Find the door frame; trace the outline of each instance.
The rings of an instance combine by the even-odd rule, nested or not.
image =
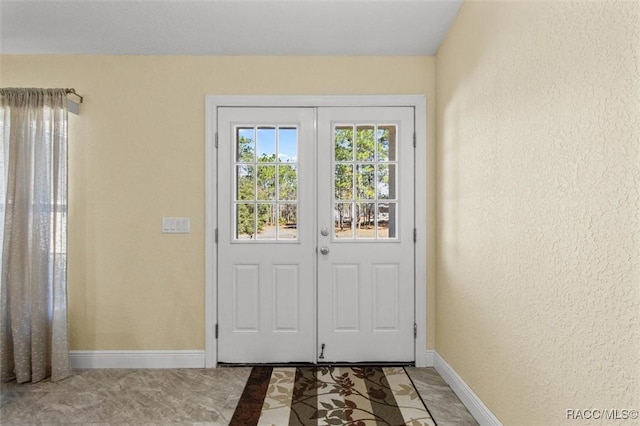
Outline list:
[[[216,148],[217,108],[224,107],[389,107],[401,106],[414,108],[416,155],[414,195],[415,203],[415,217],[423,220],[414,220],[417,233],[415,252],[415,289],[414,306],[417,331],[415,342],[415,366],[420,367],[427,367],[426,331],[427,327],[427,252],[431,205],[433,201],[427,197],[428,183],[428,176],[433,176],[432,172],[427,173],[427,166],[432,162],[428,155],[426,95],[292,95],[206,95],[205,100],[205,368],[217,368],[217,340],[216,336],[217,306],[217,245],[215,239],[217,219],[217,152]],[[419,159],[423,160],[422,168]]]

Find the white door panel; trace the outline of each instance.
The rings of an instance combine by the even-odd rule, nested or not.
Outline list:
[[[218,113],[218,188],[219,248],[218,305],[219,342],[218,357],[220,362],[247,363],[280,362],[314,362],[316,357],[315,344],[315,199],[315,136],[314,129],[315,111],[311,109],[273,108],[219,108]],[[297,189],[305,188],[305,197],[299,197]],[[294,181],[287,185],[287,179]]]
[[[318,114],[318,227],[332,230],[328,235],[318,232],[318,245],[326,249],[318,253],[318,342],[323,362],[414,361],[414,246],[413,242],[414,208],[413,108],[320,108]]]

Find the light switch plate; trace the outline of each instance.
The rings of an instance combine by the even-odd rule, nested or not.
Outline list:
[[[190,233],[190,218],[163,217],[162,226],[162,233]]]

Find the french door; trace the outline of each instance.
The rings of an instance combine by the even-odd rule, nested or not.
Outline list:
[[[218,135],[217,166],[218,268],[218,361],[234,363],[328,362],[410,362],[414,360],[414,198],[413,107],[320,108],[221,108],[217,110]]]
[[[317,272],[319,361],[333,362],[380,361],[414,361],[414,256],[413,233],[414,224],[413,163],[413,110],[409,108],[323,108],[318,110],[318,240]]]

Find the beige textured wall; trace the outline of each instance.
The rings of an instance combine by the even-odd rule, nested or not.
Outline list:
[[[86,97],[79,117],[71,117],[70,166],[69,284],[71,348],[76,350],[137,349],[204,349],[204,241],[204,99],[207,94],[425,94],[428,98],[428,123],[434,123],[435,61],[432,57],[238,57],[71,56],[4,56],[0,78],[2,86],[72,87]],[[160,233],[162,216],[192,217],[192,233],[188,235],[164,235]],[[434,285],[430,285],[428,346],[434,345]],[[435,129],[429,128],[429,145],[433,147]],[[430,280],[435,279],[432,266]]]
[[[568,422],[565,409],[640,409],[640,264],[640,3],[607,1],[579,2],[500,2],[465,2],[436,57],[437,93],[437,280],[436,349],[505,425],[553,425]],[[603,421],[607,424],[638,424],[634,421]]]

